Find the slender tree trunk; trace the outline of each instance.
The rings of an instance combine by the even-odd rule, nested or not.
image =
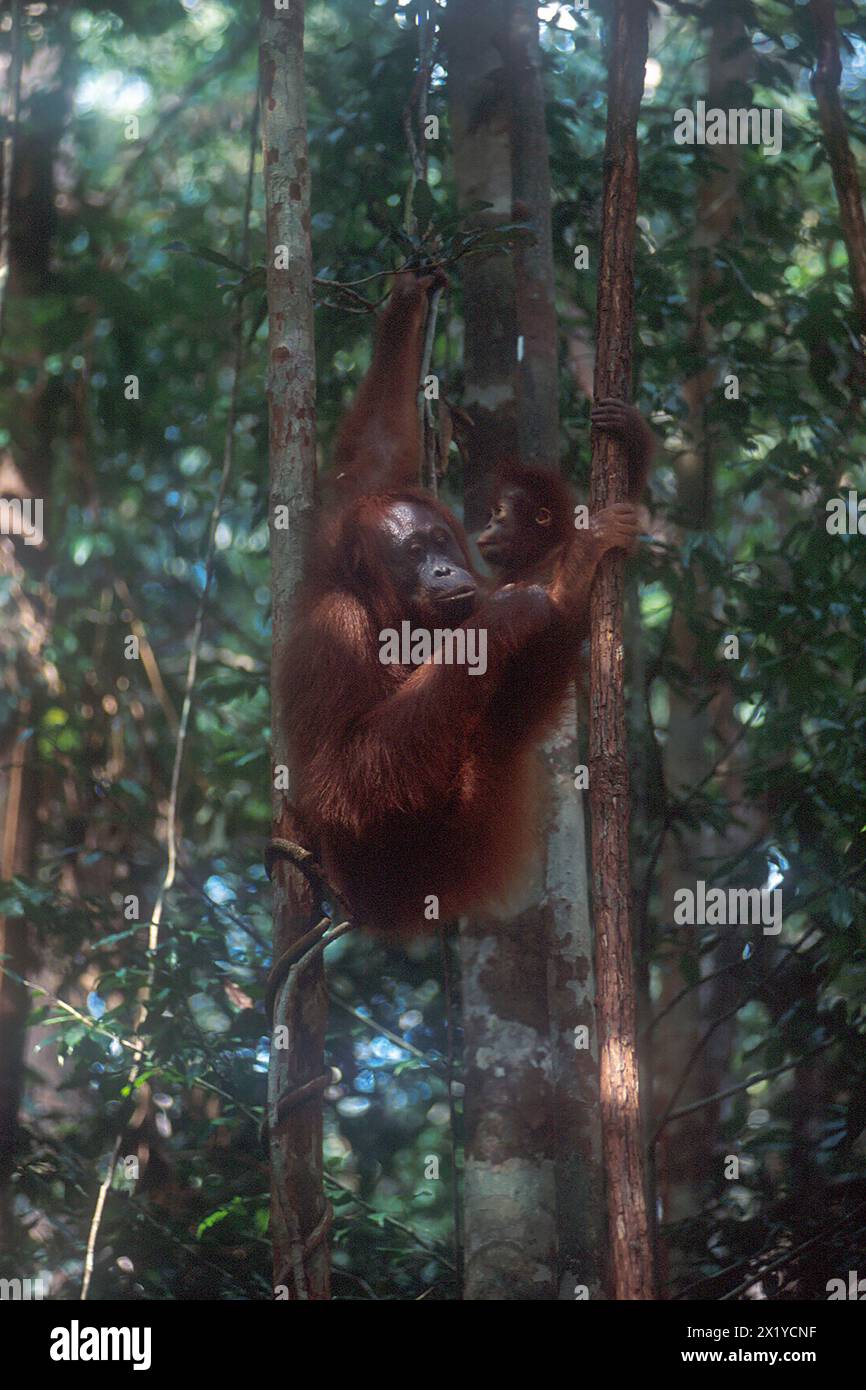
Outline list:
[[[23,62],[23,4],[10,5],[11,51],[6,90],[0,100],[6,123],[0,156],[0,343],[13,372],[19,345],[12,325],[21,300],[42,295],[49,283],[55,219],[55,162],[69,112],[76,74],[67,14],[47,15],[46,32],[31,62]],[[0,880],[31,872],[38,833],[38,777],[34,762],[34,741],[26,732],[37,717],[32,700],[21,698],[0,736]],[[8,1250],[18,1237],[12,1218],[11,1185],[19,1136],[19,1107],[24,1090],[29,991],[16,981],[0,973],[0,1251]],[[51,602],[45,603],[37,620],[32,597],[21,592],[25,569],[33,584],[45,574],[51,558],[48,546],[16,549],[11,539],[3,539],[0,572],[4,585],[3,623],[12,633],[18,658],[12,661],[24,689],[44,688],[46,676],[41,653],[50,633]],[[50,494],[53,445],[59,422],[44,384],[18,401],[11,435],[19,444],[14,450],[14,467],[6,469],[5,495],[43,499]],[[56,970],[43,966],[26,918],[0,916],[0,954],[11,971],[55,987]],[[47,1050],[39,1067],[53,1101],[59,1081],[54,1054]],[[34,1083],[30,1091],[38,1104],[47,1091]],[[43,1043],[52,1030],[40,1030]]]
[[[572,787],[576,752],[576,711],[573,696],[562,723],[541,754],[544,791],[543,856],[522,898],[513,902],[507,920],[486,919],[464,924],[461,936],[465,1001],[467,1153],[466,1186],[467,1298],[574,1298],[578,1284],[594,1295],[600,1291],[599,1252],[603,1209],[595,1048],[579,1048],[575,1030],[584,1025],[593,1040],[593,979],[582,802]],[[536,240],[517,255],[467,263],[464,279],[465,347],[465,404],[473,419],[466,500],[468,525],[483,521],[488,469],[503,455],[555,468],[558,460],[558,351],[550,213],[549,160],[535,6],[523,0],[478,4],[457,0],[448,15],[449,77],[458,197],[462,206],[481,198],[493,205],[479,219],[489,225],[517,216],[532,222]],[[488,1067],[491,1050],[502,1059],[502,1069]]]
[[[553,1092],[559,1298],[572,1301],[578,1287],[594,1298],[601,1294],[604,1217],[604,1191],[601,1155],[595,989],[583,793],[574,788],[574,768],[578,761],[576,692],[573,686],[559,725],[542,750],[544,772],[543,879],[538,928],[547,933],[547,968]],[[532,0],[506,0],[513,201],[518,215],[528,217],[536,239],[516,256],[516,294],[518,343],[518,426],[521,461],[527,466],[558,467],[560,454],[558,348],[551,214],[550,166],[536,3]]]
[[[23,1058],[29,1008],[28,988],[4,973],[0,978],[0,1171],[0,1253],[8,1254],[14,1245],[15,1229],[12,1216],[11,1181],[15,1163],[18,1139],[18,1112],[22,1094],[24,1073]],[[28,873],[31,867],[37,802],[32,785],[33,776],[27,755],[32,743],[25,734],[29,708],[23,701],[19,711],[21,723],[0,747],[0,824],[3,830],[0,845],[0,880],[7,883],[14,875]],[[3,964],[17,976],[27,976],[32,972],[33,960],[26,918],[0,916],[0,955],[5,957]]]
[[[554,1116],[553,1145],[556,1193],[558,1298],[572,1302],[580,1289],[589,1298],[602,1297],[605,1214],[604,1174],[602,1165],[593,931],[589,907],[589,886],[583,792],[575,790],[573,771],[578,760],[576,691],[572,688],[558,728],[547,740],[541,753],[546,773],[546,815],[543,827],[544,865],[542,920],[546,925],[548,994]]]
[[[591,596],[591,636],[590,802],[592,815],[593,898],[596,932],[602,1133],[608,1203],[611,1290],[615,1299],[648,1299],[653,1297],[653,1275],[648,1236],[635,1029],[635,992],[631,934],[628,830],[629,813],[622,642],[623,558],[612,551],[603,559]],[[630,396],[634,307],[633,264],[638,182],[637,121],[643,87],[648,38],[647,0],[616,0],[610,53],[601,258],[599,273],[595,398]],[[591,504],[595,510],[627,497],[627,460],[621,443],[608,435],[593,436]]]
[[[517,253],[516,297],[518,344],[518,426],[521,460],[528,466],[557,468],[560,454],[559,427],[558,337],[556,320],[549,153],[536,0],[505,0],[506,45],[507,63],[505,74],[510,104],[512,195],[515,213],[529,216],[536,238]]]
[[[0,342],[3,337],[6,300],[11,272],[11,216],[13,185],[13,172],[18,132],[22,54],[21,15],[21,0],[9,0],[10,51],[4,103],[4,132],[0,152]]]
[[[501,0],[451,0],[442,22],[448,50],[449,96],[455,183],[460,207],[484,201],[491,206],[473,214],[473,224],[486,229],[512,221],[513,203],[508,103],[503,74]],[[464,498],[465,523],[469,531],[478,530],[486,519],[488,472],[492,460],[517,453],[519,445],[517,414],[517,337],[514,264],[509,256],[471,257],[462,263],[461,281],[464,313],[464,387],[462,403],[472,420],[472,447],[467,452]]]
[[[262,135],[267,222],[267,270],[269,317],[269,371],[268,375],[273,644],[272,663],[272,740],[274,769],[288,764],[280,676],[291,620],[292,601],[301,573],[304,543],[314,500],[315,460],[315,373],[310,232],[310,182],[307,144],[303,50],[304,4],[295,0],[287,11],[276,11],[271,0],[262,0],[260,41]],[[271,1204],[275,1286],[279,1296],[294,1300],[329,1298],[328,1207],[323,1192],[321,1083],[328,998],[320,953],[283,980],[275,999],[274,1024],[286,1026],[288,1046],[272,1045],[268,1098],[272,1188]],[[274,870],[274,960],[278,960],[309,927],[313,904],[297,870],[280,860]],[[274,796],[274,836],[303,841],[284,792]],[[289,518],[288,528],[274,523],[281,507]]]
[[[488,916],[461,923],[465,1048],[465,1298],[473,1300],[553,1300],[556,1295],[556,1204],[554,1158],[553,1085],[547,997],[548,940],[536,907],[543,890],[539,865],[532,883],[504,918]],[[462,207],[479,199],[493,204],[478,220],[489,226],[511,220],[513,195],[508,84],[503,55],[502,0],[453,0],[446,13],[450,99],[458,202]],[[475,530],[484,519],[489,467],[504,456],[519,457],[516,285],[512,257],[467,260],[463,277],[465,406],[473,420],[465,494],[467,526]]]
[[[818,52],[818,64],[813,77],[813,88],[817,101],[820,121],[838,199],[840,220],[848,257],[849,273],[854,300],[855,327],[860,349],[857,379],[861,386],[866,382],[866,242],[866,221],[857,167],[850,145],[845,117],[840,96],[841,62],[834,0],[810,0],[810,11],[815,30]]]

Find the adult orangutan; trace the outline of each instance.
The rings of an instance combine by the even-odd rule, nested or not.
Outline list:
[[[527,857],[537,821],[532,781],[533,748],[554,721],[571,675],[596,565],[607,549],[632,546],[638,531],[637,510],[629,503],[605,509],[564,549],[549,583],[510,583],[485,596],[472,566],[463,528],[448,509],[416,485],[421,443],[417,396],[427,292],[434,276],[400,274],[380,320],[370,369],[338,434],[336,499],[322,514],[299,595],[285,679],[285,704],[301,831],[361,926],[403,935],[503,898]],[[486,640],[486,670],[459,664],[382,664],[380,634],[405,622],[415,631],[458,630]]]

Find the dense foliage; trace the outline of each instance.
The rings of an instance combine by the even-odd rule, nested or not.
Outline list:
[[[232,372],[232,319],[239,280],[247,330],[231,475],[221,519],[180,789],[181,865],[164,913],[147,1057],[123,1152],[139,1154],[142,1181],[118,1180],[102,1226],[96,1292],[102,1296],[265,1298],[270,1295],[267,1166],[260,1131],[268,1059],[262,988],[269,963],[270,899],[261,857],[269,827],[267,443],[261,177],[255,172],[249,263],[238,271],[256,77],[256,7],[205,0],[25,7],[24,61],[53,52],[61,106],[55,230],[47,275],[8,301],[0,362],[1,450],[42,475],[47,544],[2,573],[0,724],[17,729],[23,690],[39,798],[33,870],[2,886],[2,912],[30,921],[36,958],[53,966],[54,992],[84,1016],[35,998],[42,1048],[32,1056],[15,1193],[29,1263],[54,1274],[58,1293],[76,1296],[97,1180],[125,1107],[126,1040],[144,975],[144,929],[164,868],[166,810],[190,639],[202,590],[207,532],[222,465]],[[747,949],[732,967],[742,996],[731,1044],[730,1081],[789,1066],[729,1101],[721,1135],[751,1159],[678,1233],[688,1283],[710,1298],[742,1284],[755,1257],[821,1238],[817,1273],[800,1269],[800,1296],[820,1296],[828,1273],[855,1267],[866,1210],[864,1111],[866,701],[864,538],[826,534],[825,500],[866,484],[864,418],[851,383],[851,292],[836,203],[808,81],[815,57],[805,5],[764,0],[747,6],[756,101],[785,111],[783,153],[745,152],[739,232],[722,246],[708,294],[716,370],[740,377],[742,398],[713,417],[716,505],[710,529],[678,534],[672,459],[683,446],[684,383],[696,369],[689,327],[696,205],[714,153],[672,144],[672,112],[703,97],[706,34],[692,5],[672,4],[652,40],[653,69],[642,118],[638,265],[639,397],[667,446],[653,488],[659,527],[640,564],[647,702],[633,733],[646,791],[634,814],[638,875],[653,871],[659,834],[704,825],[722,844],[726,827],[760,806],[759,830],[745,849],[708,867],[708,880],[784,884],[786,918],[776,951],[797,951],[794,971]],[[335,1292],[340,1297],[453,1297],[452,1194],[457,1145],[452,1143],[442,943],[395,951],[352,936],[332,948],[330,1061],[340,1075],[326,1097],[326,1156],[333,1177]],[[350,282],[373,305],[385,291],[377,274],[395,265],[410,167],[400,120],[418,56],[413,3],[335,0],[307,5],[320,455],[367,360],[371,321],[354,300],[320,282]],[[563,323],[593,316],[595,277],[574,271],[574,244],[597,244],[605,109],[598,19],[546,5],[542,34],[549,91],[555,249]],[[672,611],[686,612],[695,639],[696,707],[716,689],[721,638],[736,631],[741,657],[725,669],[743,751],[742,806],[728,802],[713,779],[679,802],[660,778],[671,682],[681,681],[669,644]],[[429,101],[442,126],[428,169],[433,223],[453,252],[458,231],[449,164],[446,57],[440,56]],[[866,18],[840,6],[846,34],[844,96],[855,149],[866,147]],[[433,353],[449,397],[460,401],[460,264]],[[576,479],[585,479],[588,405],[562,373],[563,454]],[[656,995],[673,943],[654,878],[648,902]],[[815,1083],[807,1150],[797,1107]],[[39,124],[38,100],[23,94],[22,121]],[[128,635],[139,635],[143,660],[124,659]],[[128,116],[140,117],[140,139],[125,138]],[[459,463],[448,484],[459,505]],[[823,1058],[821,1078],[800,1059]]]

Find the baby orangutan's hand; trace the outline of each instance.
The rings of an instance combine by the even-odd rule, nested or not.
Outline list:
[[[602,555],[611,549],[620,548],[630,554],[635,553],[641,528],[639,510],[635,504],[627,502],[614,504],[595,514],[590,520],[590,532],[599,546]]]

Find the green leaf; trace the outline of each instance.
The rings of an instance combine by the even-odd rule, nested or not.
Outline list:
[[[231,270],[242,276],[246,276],[248,272],[246,267],[219,252],[205,246],[198,244],[191,245],[182,241],[174,241],[163,246],[163,250],[171,253],[189,255],[196,259]]]

